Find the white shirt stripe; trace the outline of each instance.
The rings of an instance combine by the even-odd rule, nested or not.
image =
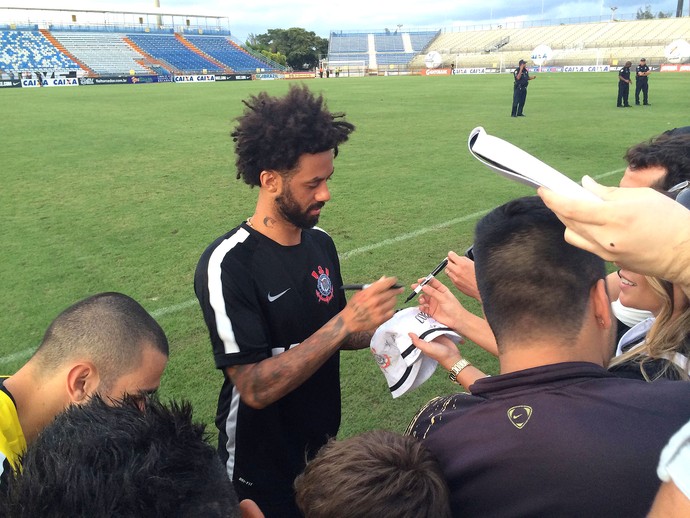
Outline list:
[[[230,237],[219,244],[209,258],[207,274],[208,278],[209,301],[214,313],[216,324],[216,330],[224,345],[224,350],[226,354],[238,353],[239,351],[230,319],[227,314],[223,295],[223,291],[221,275],[221,264],[226,254],[234,247],[238,244],[244,242],[250,235],[248,231],[241,227],[237,232]]]
[[[240,395],[238,390],[233,386],[229,412],[225,424],[225,430],[227,438],[226,449],[228,453],[228,458],[226,464],[226,469],[229,479],[233,482],[234,467],[235,463],[236,443],[237,419],[240,400]]]

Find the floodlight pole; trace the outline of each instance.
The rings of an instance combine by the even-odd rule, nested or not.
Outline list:
[[[160,14],[157,14],[156,21],[157,19],[157,27],[160,28],[162,27],[162,19]],[[154,7],[158,8],[159,11],[160,9],[160,0],[154,0]]]

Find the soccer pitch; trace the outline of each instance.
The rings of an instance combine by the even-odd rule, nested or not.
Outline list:
[[[257,192],[235,178],[233,144],[229,135],[244,98],[263,89],[277,95],[288,90],[287,80],[189,85],[172,84],[0,90],[0,109],[3,114],[0,278],[2,309],[0,316],[0,370],[10,375],[29,358],[50,321],[65,307],[86,296],[103,291],[119,291],[136,298],[159,320],[171,343],[170,361],[162,382],[161,398],[186,398],[193,403],[197,418],[211,424],[222,377],[214,368],[206,329],[192,290],[193,272],[200,254],[211,241],[253,213]],[[332,200],[326,204],[319,225],[332,235],[341,255],[344,282],[367,282],[391,274],[407,285],[429,272],[451,250],[461,253],[471,243],[474,224],[486,211],[515,197],[533,194],[532,190],[495,175],[468,154],[467,134],[478,125],[526,150],[574,179],[588,174],[611,186],[617,184],[625,165],[622,156],[627,147],[673,127],[690,125],[690,74],[654,74],[650,79],[650,107],[616,108],[617,73],[539,74],[530,84],[524,118],[511,118],[512,79],[510,75],[414,77],[345,78],[307,81],[312,90],[323,93],[332,111],[344,111],[357,128],[349,142],[342,146],[330,184]],[[343,437],[374,427],[402,431],[418,408],[433,396],[455,390],[441,369],[422,387],[394,401],[370,352],[342,352]],[[492,374],[497,372],[497,361],[470,343],[461,348],[469,359]]]

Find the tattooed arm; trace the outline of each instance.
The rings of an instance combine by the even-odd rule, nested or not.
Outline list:
[[[367,348],[370,346],[371,339],[375,331],[360,331],[362,332],[353,333],[349,335],[340,348],[342,350],[357,350]]]
[[[369,344],[370,330],[374,329],[393,316],[396,298],[404,289],[391,289],[397,279],[393,278],[382,278],[369,287],[354,294],[344,309],[312,335],[296,346],[277,356],[252,364],[227,367],[226,371],[246,404],[254,408],[263,408],[288,394],[302,384],[340,348],[361,348],[361,343]]]

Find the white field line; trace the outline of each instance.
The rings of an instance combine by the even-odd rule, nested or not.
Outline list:
[[[340,261],[383,247],[399,243],[406,240],[412,239],[433,231],[441,229],[478,218],[488,213],[491,209],[486,209],[474,213],[453,219],[391,238],[345,252],[339,255]],[[184,302],[155,310],[149,313],[155,318],[159,318],[195,306],[197,303],[196,299],[191,299]],[[34,351],[36,347],[30,347],[24,349],[0,358],[0,364],[4,364],[29,358]],[[597,180],[625,171],[623,169],[617,169],[592,177]]]
[[[154,318],[158,318],[162,316],[180,311],[196,305],[198,301],[195,299],[191,299],[181,303],[151,311],[150,313]]]

